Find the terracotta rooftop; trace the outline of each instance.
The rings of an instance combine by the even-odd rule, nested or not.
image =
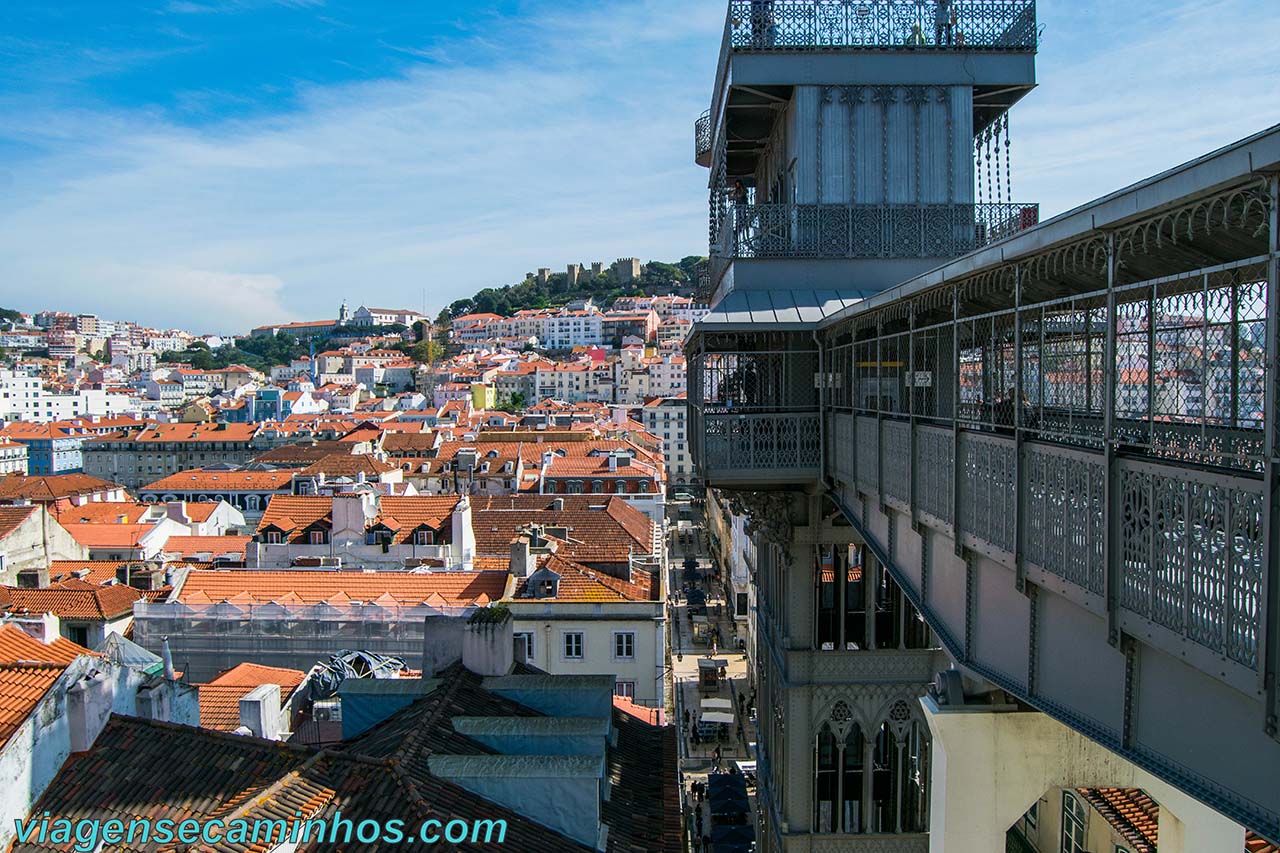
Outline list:
[[[50,644],[41,643],[13,625],[0,625],[0,749],[4,746],[12,735],[23,723],[72,661],[80,655],[93,653],[61,637]]]
[[[507,572],[350,572],[319,570],[270,571],[265,570],[190,571],[175,597],[184,604],[205,604],[225,601],[248,605],[272,603],[305,605],[325,603],[338,605],[358,601],[389,606],[414,606],[425,603],[435,607],[476,605],[484,606],[503,597],[508,577]]]
[[[92,502],[80,505],[73,505],[68,502],[60,502],[53,507],[53,511],[61,524],[85,524],[90,523],[135,524],[151,510],[151,505],[133,501],[120,502]]]
[[[275,684],[280,687],[282,702],[304,680],[306,674],[298,670],[264,666],[252,663],[243,663],[223,672],[206,684],[199,684],[200,726],[207,728],[233,732],[239,725],[239,700],[252,690],[264,684]]]
[[[332,453],[302,470],[301,475],[312,476],[323,474],[328,478],[343,477],[354,477],[360,474],[374,478],[383,473],[395,470],[394,466],[380,460],[371,454]]]
[[[25,611],[33,613],[51,613],[62,619],[105,621],[131,615],[134,602],[142,597],[141,593],[131,587],[119,584],[98,586],[75,580],[69,580],[41,588],[5,587],[12,612]]]
[[[115,547],[127,549],[137,548],[142,538],[156,528],[153,523],[133,524],[111,523],[65,523],[64,527],[80,544],[90,548],[111,548]]]
[[[472,499],[472,520],[478,555],[509,556],[511,542],[520,531],[532,524],[567,528],[569,537],[561,554],[580,563],[625,562],[631,553],[650,553],[653,546],[653,525],[648,516],[621,497],[606,495],[560,495],[562,510],[554,510],[558,496],[536,495],[511,495],[507,496],[479,496]]]
[[[163,553],[179,558],[183,558],[206,554],[210,554],[214,557],[233,555],[243,559],[248,546],[252,541],[252,536],[171,536],[163,547]]]
[[[12,533],[38,509],[34,506],[0,506],[0,539],[7,537]]]
[[[291,488],[293,478],[301,469],[284,469],[269,471],[210,471],[202,469],[195,469],[176,473],[141,487],[141,492],[166,492],[175,493],[205,491],[232,491],[265,492]]]
[[[0,502],[19,500],[27,500],[41,502],[48,502],[70,497],[95,494],[122,489],[120,485],[84,474],[68,474],[37,476],[15,474],[0,478]]]
[[[644,572],[637,573],[637,582],[628,582],[603,573],[594,571],[556,554],[543,562],[539,567],[553,571],[560,576],[555,596],[538,598],[537,600],[573,603],[589,602],[594,603],[625,601],[650,601],[653,593],[652,577]],[[518,599],[528,599],[528,579],[522,578],[517,581],[513,596]]]

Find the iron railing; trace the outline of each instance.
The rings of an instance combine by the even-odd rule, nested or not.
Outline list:
[[[820,417],[816,409],[808,412],[790,412],[783,414],[702,414],[697,420],[701,429],[703,477],[718,478],[732,472],[749,472],[756,477],[768,472],[782,472],[790,476],[800,477],[816,475],[821,459]]]
[[[1029,574],[1040,572],[1075,586],[1101,610],[1106,587],[1105,528],[1108,524],[1104,454],[1034,441],[1015,442],[1013,436],[964,428],[954,432],[907,420],[839,413],[829,416],[831,470],[838,482],[950,532],[961,544],[1012,566],[1019,552]],[[1214,674],[1246,690],[1255,684],[1260,661],[1264,585],[1263,524],[1265,502],[1262,482],[1163,462],[1125,458],[1117,460],[1119,615],[1125,630],[1148,637],[1155,646],[1176,651],[1188,640],[1220,659]]]
[[[952,258],[1039,224],[1039,206],[1034,204],[993,203],[989,204],[877,204],[845,205],[775,203],[730,205],[723,216],[713,255],[726,258]]]
[[[730,0],[726,41],[733,51],[839,50],[848,48],[1035,51],[1038,40],[1035,0]]]
[[[711,161],[712,145],[712,129],[711,112],[708,108],[695,122],[695,161],[698,165],[709,166]]]

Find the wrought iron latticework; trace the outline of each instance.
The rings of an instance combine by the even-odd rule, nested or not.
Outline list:
[[[858,48],[896,48],[905,49],[1035,51],[1038,37],[1034,0],[957,0],[941,3],[912,0],[730,0],[726,42],[735,51],[824,50]]]

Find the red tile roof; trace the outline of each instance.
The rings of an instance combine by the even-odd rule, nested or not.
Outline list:
[[[272,603],[306,605],[324,603],[336,604],[357,601],[378,604],[410,606],[426,603],[436,606],[486,605],[503,597],[509,575],[505,572],[351,572],[316,570],[275,571],[261,570],[204,571],[190,571],[177,594],[177,601],[190,604],[229,602],[249,605]]]
[[[209,491],[232,492],[240,491],[255,492],[277,491],[291,488],[294,475],[300,473],[301,469],[284,469],[269,471],[208,471],[201,468],[176,473],[141,487],[140,492],[166,492],[175,493]]]
[[[119,618],[130,614],[135,601],[143,596],[139,591],[127,586],[119,584],[96,586],[73,580],[58,583],[42,588],[5,587],[11,602],[10,607],[12,611],[26,611],[34,613],[51,613],[63,619],[102,621]]]
[[[21,726],[72,661],[80,655],[92,653],[63,638],[59,638],[51,644],[41,643],[13,625],[0,625],[0,747],[4,746],[16,730]]]
[[[34,506],[0,506],[0,539],[4,539],[12,533],[38,509]]]
[[[0,501],[27,500],[41,502],[49,502],[74,496],[89,495],[123,489],[120,485],[83,474],[69,474],[38,476],[16,474],[0,478]]]
[[[256,688],[264,684],[275,684],[280,687],[282,701],[307,677],[302,671],[282,668],[264,666],[252,663],[243,663],[222,673],[206,684],[199,685],[200,725],[205,728],[232,731],[239,727],[239,700]]]
[[[171,536],[163,547],[163,553],[180,558],[192,557],[203,554],[210,554],[214,557],[233,555],[243,559],[248,546],[252,541],[252,536]]]
[[[156,528],[154,524],[86,523],[67,523],[62,526],[82,545],[92,548],[110,548],[115,547],[129,549],[137,548],[142,538]]]

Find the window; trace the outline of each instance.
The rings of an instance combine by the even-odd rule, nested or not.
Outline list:
[[[1087,812],[1084,805],[1069,791],[1063,791],[1061,844],[1060,849],[1061,853],[1086,853]]]
[[[616,681],[614,695],[634,700],[635,686],[635,681]]]
[[[531,632],[516,632],[512,635],[515,647],[515,657],[517,661],[526,662],[531,662],[534,658],[534,634]],[[523,658],[520,656],[523,650]]]
[[[574,660],[581,660],[583,657],[584,645],[582,632],[567,632],[563,635],[564,641],[564,655],[565,659]]]
[[[614,660],[633,660],[635,656],[635,632],[614,632]]]
[[[322,530],[313,530],[308,533],[308,542],[312,545],[319,545],[328,544],[329,538],[328,531]]]
[[[413,542],[416,545],[433,545],[434,532],[426,529],[414,531]]]
[[[1026,826],[1031,829],[1036,829],[1038,826],[1038,819],[1039,801],[1033,803],[1024,816]]]
[[[273,530],[265,532],[265,540],[266,544],[282,544],[282,536],[281,532]]]

